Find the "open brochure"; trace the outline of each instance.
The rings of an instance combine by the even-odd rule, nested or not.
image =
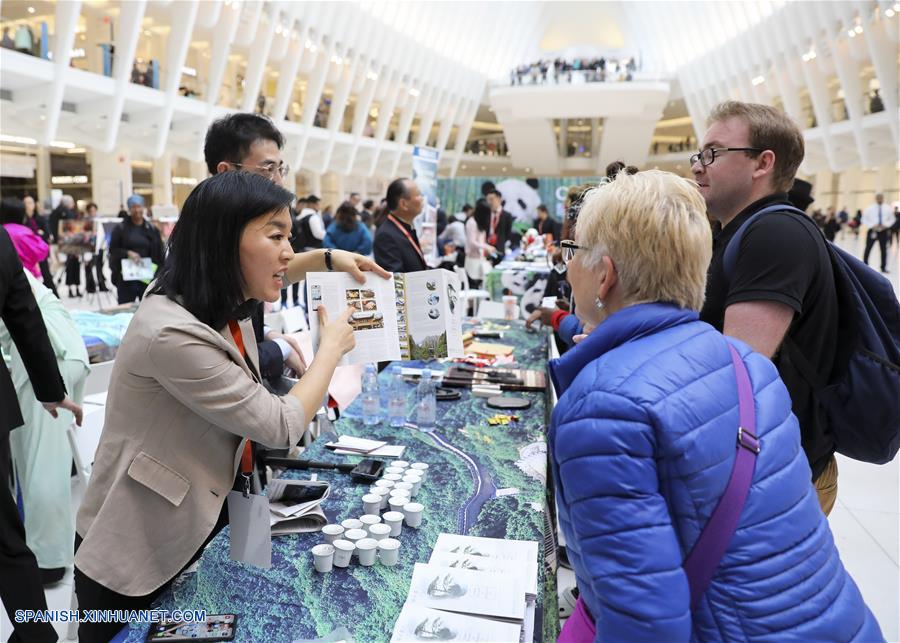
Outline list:
[[[393,630],[392,643],[408,643],[428,640],[494,643],[519,643],[521,629],[519,625],[472,616],[441,611],[407,603],[402,610]]]
[[[519,574],[489,572],[418,563],[415,566],[406,606],[417,606],[516,622],[520,625],[525,616],[526,601],[525,578]]]
[[[319,340],[318,316],[314,312],[320,304],[325,306],[330,320],[336,318],[349,306],[355,310],[350,322],[354,329],[356,347],[342,358],[340,365],[385,361],[463,357],[462,325],[462,307],[459,300],[460,285],[456,274],[440,269],[410,273],[397,273],[390,279],[383,279],[371,273],[365,273],[366,282],[362,285],[346,273],[308,273],[306,279],[311,333],[314,347],[318,348]]]
[[[460,568],[497,572],[506,572],[518,569],[518,573],[524,576],[526,583],[526,592],[533,597],[537,592],[538,560],[538,543],[533,541],[508,540],[443,533],[438,536],[430,561],[431,564],[447,565]]]

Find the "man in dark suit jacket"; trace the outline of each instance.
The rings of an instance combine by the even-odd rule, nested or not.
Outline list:
[[[429,269],[424,257],[417,235],[412,225],[413,220],[422,211],[424,200],[416,183],[410,179],[400,178],[393,181],[388,188],[386,198],[387,215],[376,231],[373,243],[375,262],[384,269],[393,272],[403,273],[420,271]]]
[[[15,623],[16,610],[47,610],[37,560],[27,546],[25,532],[14,500],[6,487],[10,477],[9,432],[24,424],[11,376],[4,363],[0,359],[0,597],[15,629],[10,641],[57,641],[57,634],[50,623]],[[45,325],[15,249],[6,231],[0,228],[0,315],[22,357],[36,397],[50,413],[56,416],[58,407],[75,413],[77,424],[81,425],[82,409],[67,398],[63,380],[58,370],[56,357],[48,337]]]
[[[498,254],[492,260],[494,264],[500,263],[505,255],[506,242],[511,239],[513,216],[507,211],[503,210],[502,195],[498,190],[492,189],[486,196],[487,200],[492,212],[487,242],[496,248]]]

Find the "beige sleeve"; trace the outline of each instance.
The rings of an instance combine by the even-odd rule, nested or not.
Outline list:
[[[148,347],[148,354],[157,380],[171,395],[209,422],[227,431],[270,447],[284,447],[296,445],[306,429],[304,408],[298,399],[290,395],[283,397],[275,396],[246,374],[242,367],[233,361],[226,350],[186,328],[163,327]]]

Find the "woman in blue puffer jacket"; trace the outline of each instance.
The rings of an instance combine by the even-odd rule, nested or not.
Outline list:
[[[362,223],[354,206],[348,202],[344,202],[338,208],[334,219],[328,226],[323,243],[324,247],[339,249],[364,255],[369,255],[372,251],[372,236],[366,225]]]
[[[636,641],[882,641],[881,630],[840,560],[827,522],[819,507],[789,396],[772,363],[739,341],[726,338],[699,319],[712,243],[703,200],[691,183],[670,173],[650,171],[619,178],[587,195],[578,221],[574,247],[564,248],[578,316],[594,330],[560,359],[550,363],[559,398],[549,433],[560,520],[580,591],[579,605],[559,640]],[[735,531],[710,582],[692,610],[687,575],[682,567],[729,481],[737,453],[738,393],[729,344],[736,348],[749,373],[755,404],[757,434],[761,443],[749,492]]]

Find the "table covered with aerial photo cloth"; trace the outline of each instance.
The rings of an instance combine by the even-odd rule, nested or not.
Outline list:
[[[155,603],[154,608],[206,610],[207,614],[237,614],[236,641],[287,642],[318,639],[344,625],[360,643],[388,641],[406,596],[415,562],[428,562],[438,535],[443,532],[541,542],[534,641],[555,641],[559,628],[555,572],[555,537],[548,492],[546,431],[549,413],[547,391],[515,394],[530,399],[533,405],[509,425],[490,426],[487,419],[502,412],[488,407],[485,400],[464,389],[460,400],[438,402],[436,429],[429,434],[410,428],[393,428],[386,420],[372,427],[362,424],[360,400],[355,401],[334,425],[337,433],[383,440],[407,446],[402,460],[427,462],[430,466],[415,501],[424,504],[423,524],[417,530],[403,526],[399,563],[395,566],[360,567],[355,560],[350,567],[319,575],[314,569],[310,549],[323,540],[320,532],[273,537],[272,567],[266,570],[230,560],[228,527],[210,541],[195,572],[183,574]],[[488,340],[512,345],[518,368],[545,370],[548,334],[527,332],[520,321],[481,324],[482,329],[507,329],[502,340]],[[316,470],[319,480],[328,480],[333,486],[322,508],[331,523],[363,514],[361,498],[369,486],[352,482],[349,476],[328,470]],[[322,446],[335,436],[321,436],[302,457],[330,461],[358,461],[359,457],[335,455]],[[132,624],[124,640],[136,643],[145,641],[148,624]],[[388,370],[380,374],[382,409],[387,409]],[[412,414],[415,386],[408,384],[408,412]],[[285,476],[309,479],[309,471],[288,471]]]

